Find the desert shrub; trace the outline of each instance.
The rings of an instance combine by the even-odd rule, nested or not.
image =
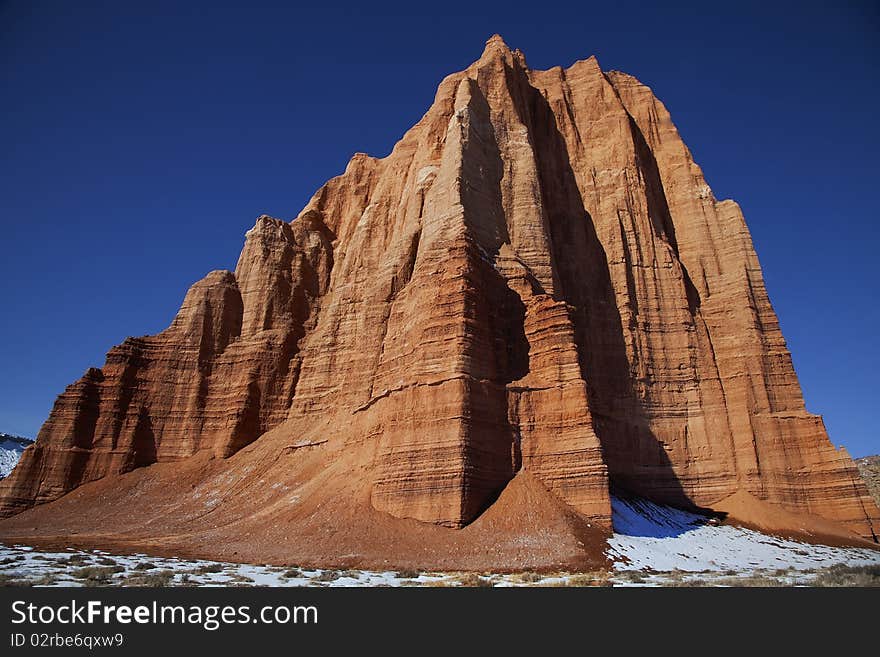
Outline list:
[[[114,559],[107,557],[102,557],[97,560],[97,564],[104,566],[114,566],[118,564]]]
[[[413,579],[417,578],[421,575],[420,571],[412,569],[403,569],[395,573],[395,577],[399,579]]]
[[[91,556],[85,554],[81,554],[77,553],[69,556],[65,559],[61,559],[57,562],[60,564],[70,566],[80,566],[88,564],[92,562]]]
[[[482,577],[475,573],[463,573],[457,576],[456,580],[460,586],[469,587],[493,587],[494,585],[490,579]]]
[[[133,571],[142,571],[149,570],[157,568],[156,564],[149,562],[140,562],[134,567]]]
[[[684,579],[685,572],[677,569],[673,570],[662,573],[665,580],[673,582],[678,582]]]
[[[338,571],[324,570],[320,574],[313,578],[314,581],[323,582],[330,582],[339,579],[340,575]]]
[[[705,581],[705,580],[697,578],[692,579],[678,579],[664,584],[665,586],[676,587],[701,587],[712,586]]]
[[[213,563],[209,564],[205,564],[201,565],[192,571],[195,574],[204,574],[219,573],[224,570],[224,565],[217,563]]]
[[[45,574],[40,577],[35,579],[31,582],[33,586],[51,586],[55,584],[57,580],[56,576],[51,574]]]
[[[97,586],[106,585],[109,581],[112,575],[124,571],[124,568],[120,566],[86,566],[73,571],[71,574],[74,578],[81,580],[86,584],[91,584]]]
[[[185,573],[180,576],[179,585],[183,587],[196,587],[200,585],[200,581],[193,579],[189,574]]]
[[[873,577],[880,577],[880,564],[853,567],[840,564],[836,566],[832,566],[832,569],[836,569],[841,572],[852,574],[861,574]]]
[[[165,587],[170,585],[174,577],[174,572],[170,570],[160,570],[155,572],[143,572],[131,575],[125,580],[124,585],[134,587]]]
[[[299,578],[303,576],[302,571],[296,568],[291,568],[281,574],[281,577],[287,579],[295,578]]]
[[[782,582],[774,577],[758,574],[748,576],[728,578],[722,578],[715,580],[712,584],[714,585],[736,587],[781,587],[786,586],[786,583]]]
[[[573,587],[600,586],[605,586],[610,585],[610,574],[602,571],[578,573],[568,576],[564,581],[566,586]],[[639,575],[637,580],[634,579],[630,581],[644,582],[644,579]]]
[[[517,580],[524,583],[534,583],[539,582],[544,579],[544,575],[534,572],[530,571],[527,571],[516,574],[516,578]]]
[[[619,571],[615,573],[615,576],[625,581],[633,583],[644,583],[645,581],[642,573],[638,571],[630,570],[624,571]],[[676,579],[680,579],[680,576],[675,578]]]
[[[10,574],[8,573],[0,573],[0,586],[13,587],[27,587],[32,586],[32,581],[26,578],[21,577],[19,574],[15,573]]]

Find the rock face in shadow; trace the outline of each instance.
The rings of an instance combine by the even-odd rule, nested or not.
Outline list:
[[[874,455],[856,459],[856,465],[861,476],[866,485],[869,493],[875,502],[880,504],[880,455]]]
[[[212,513],[244,514],[250,499],[271,506],[273,485],[299,486],[316,503],[337,491],[333,504],[365,505],[396,518],[461,529],[488,511],[520,472],[594,530],[608,531],[611,521],[609,484],[673,505],[708,507],[740,492],[793,511],[829,519],[870,540],[880,531],[880,515],[848,455],[831,446],[820,417],[807,412],[741,211],[733,201],[716,201],[664,108],[649,89],[627,74],[602,71],[594,58],[546,71],[529,70],[524,57],[495,36],[477,62],[443,80],[428,111],[383,160],[357,153],[343,173],[325,184],[291,223],[261,216],[247,238],[235,273],[214,271],[190,289],[173,324],[159,335],[127,340],[59,397],[48,420],[12,475],[0,484],[0,511],[7,516],[59,497],[85,483],[158,463],[184,462],[204,452],[228,461],[230,482]],[[285,482],[248,478],[283,457]],[[188,509],[189,486],[174,503]]]

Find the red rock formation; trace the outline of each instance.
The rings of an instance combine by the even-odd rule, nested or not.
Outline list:
[[[493,36],[477,63],[444,79],[428,112],[382,160],[356,154],[342,175],[326,183],[291,224],[262,216],[248,235],[235,273],[214,272],[191,288],[173,325],[157,336],[128,340],[60,396],[46,424],[12,476],[0,483],[0,509],[6,516],[59,497],[84,483],[157,463],[185,463],[211,452],[226,479],[214,489],[227,528],[217,540],[257,512],[294,524],[307,536],[325,502],[456,528],[469,525],[497,500],[545,499],[542,488],[561,504],[554,529],[577,517],[579,532],[610,527],[609,482],[659,501],[711,507],[735,496],[837,521],[864,538],[876,537],[880,516],[848,455],[831,447],[820,417],[808,414],[743,218],[734,201],[716,201],[664,108],[648,88],[621,72],[603,73],[594,58],[546,71],[530,70],[521,55]],[[169,500],[163,535],[188,530],[201,503],[192,486]],[[325,550],[368,550],[342,528],[314,544]],[[118,534],[147,536],[151,530],[135,523]],[[529,494],[502,494],[514,482]],[[296,506],[280,491],[298,489]],[[306,538],[285,538],[295,551]],[[540,528],[514,524],[524,536]],[[15,518],[0,525],[0,534],[15,527]]]

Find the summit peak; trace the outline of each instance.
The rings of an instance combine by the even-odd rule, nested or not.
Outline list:
[[[511,54],[511,50],[502,37],[498,34],[493,34],[485,43],[485,47],[481,59],[485,59],[494,55],[506,56]]]

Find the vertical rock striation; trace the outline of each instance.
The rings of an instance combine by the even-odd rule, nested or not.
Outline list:
[[[255,459],[254,440],[272,454],[279,435],[300,479],[332,471],[341,454],[355,455],[346,474],[375,511],[461,529],[482,514],[522,472],[590,524],[610,528],[609,484],[664,502],[705,508],[744,498],[831,520],[870,540],[880,531],[880,517],[847,453],[833,449],[820,418],[807,412],[741,211],[733,201],[716,201],[664,108],[649,89],[627,74],[602,71],[594,58],[545,71],[529,70],[524,57],[495,36],[475,64],[444,79],[429,110],[383,160],[355,154],[343,174],[324,185],[292,223],[261,216],[249,232],[235,273],[213,272],[192,287],[171,327],[155,336],[127,340],[61,395],[39,436],[11,477],[0,483],[0,509],[6,516],[59,497],[84,483],[158,462],[184,461],[207,449],[218,458]]]

